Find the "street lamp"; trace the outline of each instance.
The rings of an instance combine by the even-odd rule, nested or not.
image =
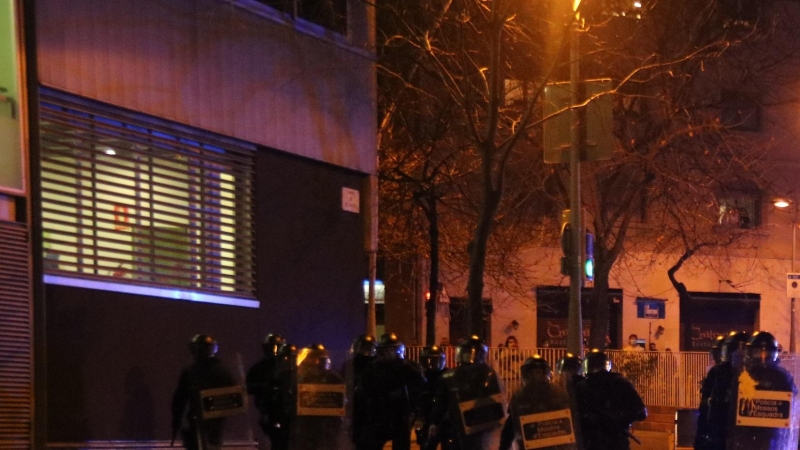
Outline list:
[[[569,168],[570,172],[569,196],[570,202],[570,224],[572,236],[571,254],[567,255],[569,262],[570,280],[567,347],[569,352],[579,355],[583,355],[583,343],[581,297],[581,290],[583,286],[583,273],[581,261],[583,252],[583,232],[581,212],[582,208],[580,178],[580,153],[582,142],[582,136],[580,130],[581,121],[580,112],[574,105],[578,105],[582,99],[579,91],[580,87],[580,74],[579,70],[580,46],[579,38],[580,34],[580,8],[581,0],[573,0],[572,15],[570,29],[570,75],[571,103],[573,107],[571,111],[570,146]]]
[[[796,219],[797,210],[795,208],[792,213],[791,221],[792,233],[792,248],[790,270],[791,273],[795,273],[796,247],[797,235],[796,231],[798,226]],[[790,301],[790,334],[789,353],[795,354],[795,299],[793,296]],[[788,199],[778,198],[773,201],[773,205],[777,208],[782,209],[788,208],[791,203]]]

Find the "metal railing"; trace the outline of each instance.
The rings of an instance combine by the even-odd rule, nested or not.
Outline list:
[[[609,350],[605,352],[612,361],[613,370],[621,373],[631,381],[648,406],[664,406],[682,408],[698,408],[700,397],[699,387],[711,364],[708,352],[634,352],[615,350]],[[507,393],[512,393],[521,387],[522,383],[518,369],[527,358],[537,354],[546,359],[552,367],[566,353],[566,349],[560,348],[519,349],[503,348],[490,348],[487,360],[494,368],[504,382]],[[407,347],[407,358],[418,362],[422,347]],[[447,367],[455,367],[455,347],[446,347]]]

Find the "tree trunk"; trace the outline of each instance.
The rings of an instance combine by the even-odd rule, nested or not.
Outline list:
[[[486,250],[491,228],[499,203],[501,193],[487,187],[484,192],[484,203],[470,248],[469,278],[467,288],[467,295],[468,331],[470,335],[478,335],[485,339],[489,338],[483,335],[483,296]]]
[[[594,288],[589,300],[588,309],[592,321],[589,340],[589,347],[604,350],[606,346],[606,337],[608,333],[610,312],[608,302],[610,264],[603,264],[601,270],[596,271]]]

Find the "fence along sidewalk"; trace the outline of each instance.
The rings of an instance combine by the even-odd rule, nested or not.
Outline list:
[[[618,350],[606,350],[607,354],[612,361],[614,371],[620,372],[632,382],[647,406],[662,406],[682,408],[697,408],[700,400],[699,387],[711,364],[708,352],[629,352]],[[495,369],[504,382],[506,391],[509,395],[521,387],[519,368],[526,358],[539,354],[552,365],[567,352],[562,348],[516,349],[502,348],[489,348],[487,360]],[[448,368],[455,367],[455,346],[444,347]],[[407,348],[407,356],[410,360],[419,361],[419,356],[423,347],[411,346]],[[785,362],[792,361],[787,367],[794,375],[796,365],[792,358],[787,358]]]

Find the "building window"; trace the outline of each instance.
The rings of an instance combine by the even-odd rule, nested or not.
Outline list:
[[[720,106],[720,120],[723,125],[734,130],[753,132],[761,131],[761,109],[759,104],[750,96],[744,93],[736,91],[724,91],[721,93]]]
[[[255,0],[259,3],[266,5],[284,13],[317,25],[343,35],[347,35],[347,0]]]
[[[254,150],[210,136],[113,109],[52,91],[44,91],[41,100],[41,134],[43,242],[46,273],[51,276],[99,280],[103,282],[254,299],[253,238],[252,219]]]
[[[725,196],[718,199],[719,214],[718,215],[718,224],[730,228],[741,228],[743,229],[754,228],[760,225],[760,196],[752,193],[734,193]]]

